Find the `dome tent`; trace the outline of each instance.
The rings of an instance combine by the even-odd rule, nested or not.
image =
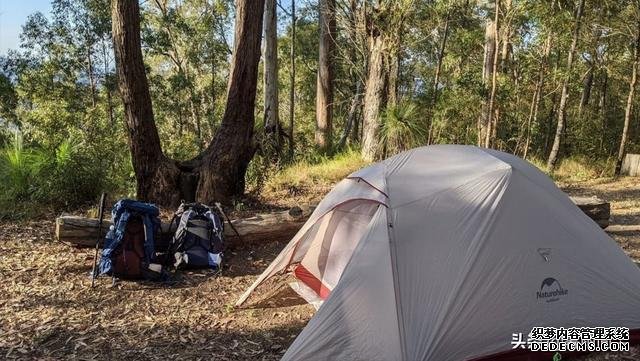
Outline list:
[[[294,268],[295,275],[325,301],[284,355],[283,360],[466,360],[510,354],[512,333],[527,333],[535,326],[566,327],[597,326],[622,326],[635,330],[640,328],[640,270],[599,226],[579,210],[548,177],[525,161],[506,153],[469,146],[442,145],[413,149],[355,172],[342,181],[323,199],[307,222],[273,262],[236,303],[241,305],[257,286],[271,276]]]

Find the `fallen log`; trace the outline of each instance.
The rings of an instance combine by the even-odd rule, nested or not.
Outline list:
[[[285,211],[261,214],[251,217],[232,220],[232,223],[238,232],[244,244],[267,240],[272,241],[290,239],[298,231],[314,210],[316,206],[297,206]],[[56,226],[55,233],[57,240],[80,247],[95,247],[95,243],[98,236],[98,219],[64,215],[56,219]],[[159,251],[165,250],[172,235],[169,229],[170,224],[162,222],[160,233],[156,246]],[[225,224],[224,235],[231,244],[239,242],[238,238],[232,228]],[[105,236],[107,231],[112,224],[110,220],[104,219],[101,238]]]
[[[596,222],[601,228],[605,228],[609,226],[610,212],[610,203],[603,200],[594,196],[592,197],[577,196],[575,197],[570,197],[573,202],[588,216]]]
[[[300,228],[308,218],[315,208],[314,206],[297,206],[285,211],[261,214],[252,217],[233,220],[232,223],[239,233],[243,243],[253,243],[261,241],[282,241],[290,239]],[[94,218],[88,218],[65,215],[57,218],[55,232],[57,240],[80,247],[95,247],[95,243],[98,236],[98,220]],[[609,226],[610,208],[610,203],[595,197],[571,197],[572,201],[586,214],[603,228]],[[155,247],[160,251],[165,250],[172,236],[169,223],[162,223],[159,238]],[[230,244],[238,243],[239,239],[230,227],[226,226],[224,232],[226,238]],[[111,220],[103,220],[102,239],[111,225]]]
[[[619,235],[626,236],[635,235],[640,233],[640,225],[631,225],[613,224],[615,225],[610,225],[604,230],[608,233],[611,233]]]

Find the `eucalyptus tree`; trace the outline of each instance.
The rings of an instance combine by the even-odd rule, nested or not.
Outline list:
[[[111,5],[113,26],[112,31],[120,91],[124,105],[132,160],[137,182],[137,195],[141,199],[168,205],[175,205],[182,199],[197,199],[204,202],[225,201],[244,192],[246,169],[255,151],[253,140],[254,112],[264,8],[264,0],[253,1],[245,0],[236,0],[236,12],[234,45],[229,73],[229,82],[227,94],[227,103],[220,127],[204,152],[189,162],[176,162],[163,154],[155,122],[141,48],[140,31],[140,9],[137,1],[114,0]]]
[[[319,38],[318,59],[318,64],[316,104],[316,124],[315,141],[316,145],[322,152],[326,152],[331,149],[332,143],[333,124],[334,100],[334,88],[336,24],[336,0],[318,0],[318,7]]]
[[[561,93],[558,108],[557,125],[553,143],[547,162],[547,168],[551,173],[554,169],[557,161],[560,148],[560,144],[565,125],[566,112],[569,94],[569,85],[570,77],[577,45],[579,39],[585,1],[583,0],[579,0],[575,12],[575,19],[571,44],[567,57],[566,68],[566,74],[563,80]]]
[[[275,151],[276,155],[280,153],[282,138],[282,131],[279,119],[278,82],[278,64],[277,31],[277,7],[276,0],[265,0],[265,7],[264,34],[265,39],[264,46],[264,128],[268,143],[267,146]]]
[[[624,117],[623,128],[621,133],[620,142],[616,159],[614,175],[620,175],[625,154],[630,127],[638,74],[638,68],[640,61],[640,2],[636,1],[632,1],[629,5],[628,16],[631,20],[631,24],[627,24],[626,28],[630,39],[633,39],[632,46],[631,72],[629,79],[629,88],[626,103]]]

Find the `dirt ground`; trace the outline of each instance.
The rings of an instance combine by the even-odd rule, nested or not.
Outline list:
[[[612,225],[626,225],[624,226],[636,225],[640,228],[640,178],[636,177],[623,177],[617,180],[606,178],[596,179],[579,183],[567,184],[560,184],[564,191],[572,195],[596,196],[600,198],[611,202],[611,217],[610,221]],[[621,232],[609,233],[634,260],[640,261],[640,231],[625,231]]]
[[[308,305],[281,307],[234,309],[232,304],[270,262],[285,244],[280,242],[265,243],[248,249],[232,249],[228,251],[227,266],[219,277],[205,271],[178,275],[173,283],[163,286],[119,280],[113,287],[110,279],[100,278],[92,290],[89,276],[93,258],[93,249],[75,249],[53,240],[53,219],[44,221],[0,222],[0,359],[164,360],[168,359],[221,360],[278,360],[312,315],[314,309]],[[640,225],[640,179],[623,178],[619,180],[598,179],[586,182],[561,185],[569,194],[596,195],[612,202],[612,224]],[[612,235],[632,258],[640,259],[640,231]],[[581,360],[640,360],[640,351],[635,349],[628,353],[589,356]]]

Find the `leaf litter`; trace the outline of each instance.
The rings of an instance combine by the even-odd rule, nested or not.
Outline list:
[[[94,249],[79,249],[54,241],[52,220],[0,223],[0,274],[3,284],[0,288],[0,359],[31,359],[54,360],[60,359],[107,360],[117,359],[132,360],[212,359],[221,360],[278,360],[312,315],[314,309],[306,304],[281,308],[278,317],[272,317],[273,309],[236,309],[230,307],[285,244],[276,242],[252,246],[252,250],[229,250],[227,267],[218,277],[209,271],[180,273],[173,284],[166,285],[120,280],[112,287],[110,277],[97,278],[95,287],[91,288],[90,272],[92,267]]]
[[[97,278],[96,288],[91,288],[90,272],[93,260],[93,248],[79,249],[54,241],[52,217],[45,220],[0,223],[0,359],[51,360],[68,359],[91,360],[164,360],[183,359],[206,360],[278,360],[313,314],[312,306],[291,302],[285,307],[278,307],[266,297],[256,304],[265,308],[235,309],[231,305],[264,269],[284,246],[280,241],[227,251],[227,265],[220,276],[199,272],[183,272],[175,284],[161,285],[141,282],[119,281],[112,288],[110,277]],[[562,186],[569,194],[596,195],[611,202],[613,223],[640,224],[640,183],[629,177],[618,180],[596,180]],[[627,353],[596,353],[578,358],[583,361],[611,360],[616,361],[640,359],[640,348],[633,348]],[[629,235],[612,235],[630,256],[640,260],[640,232]],[[290,290],[276,287],[272,284],[265,287],[274,293],[285,294]]]

